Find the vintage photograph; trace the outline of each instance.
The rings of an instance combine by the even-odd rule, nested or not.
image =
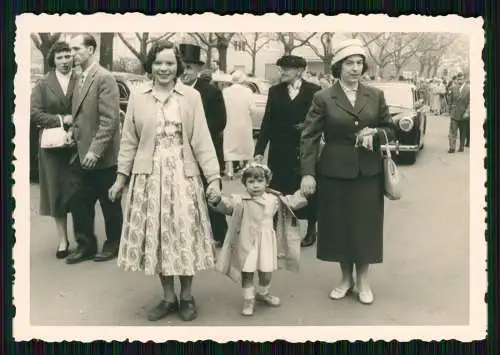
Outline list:
[[[19,19],[16,41],[16,145],[17,225],[24,224],[25,235],[16,226],[16,289],[23,288],[23,298],[15,298],[19,334],[53,334],[51,329],[62,329],[65,340],[91,339],[90,330],[97,339],[152,338],[151,332],[172,340],[182,331],[201,338],[221,336],[237,340],[240,329],[253,329],[262,336],[294,334],[303,339],[319,339],[306,328],[343,330],[360,328],[368,338],[383,337],[417,339],[442,331],[459,337],[486,334],[486,259],[484,235],[484,108],[481,21],[456,17],[396,19],[388,32],[382,18],[374,16],[372,26],[354,16],[329,23],[302,18],[293,32],[286,17],[206,17],[206,22],[225,21],[228,32],[221,32],[222,24],[203,25],[200,17],[182,30],[182,18],[162,27],[151,17],[138,16],[135,27],[132,14],[101,21],[91,15],[67,15],[55,26],[48,15]]]

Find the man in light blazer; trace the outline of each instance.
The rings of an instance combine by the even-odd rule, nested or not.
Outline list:
[[[456,149],[457,134],[459,133],[459,147],[458,152],[464,152],[464,146],[469,145],[468,139],[467,138],[469,134],[469,124],[470,116],[469,112],[470,96],[470,90],[469,86],[465,81],[465,77],[463,73],[458,73],[456,77],[456,84],[452,87],[450,95],[450,117],[449,140],[449,148],[448,153],[454,153]]]
[[[110,72],[101,67],[96,61],[95,54],[97,46],[95,38],[88,34],[82,34],[71,38],[70,45],[75,64],[81,67],[82,73],[74,92],[72,106],[72,113],[74,121],[74,136],[77,146],[77,152],[71,162],[81,168],[82,178],[82,188],[79,196],[73,206],[75,218],[75,235],[78,245],[77,249],[68,256],[67,263],[72,264],[87,260],[104,261],[111,260],[117,256],[123,220],[121,205],[119,200],[113,202],[108,199],[108,191],[114,182],[115,178],[120,139],[119,124],[119,91],[116,81]],[[95,203],[98,199],[103,212],[105,222],[106,240],[101,253],[97,253],[97,239],[94,233]]]

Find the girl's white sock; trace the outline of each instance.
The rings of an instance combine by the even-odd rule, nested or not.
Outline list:
[[[255,298],[255,292],[254,294],[255,289],[252,285],[251,287],[243,288],[243,293],[244,299],[251,299]]]

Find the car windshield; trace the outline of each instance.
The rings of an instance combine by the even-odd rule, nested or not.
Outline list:
[[[413,93],[411,87],[405,86],[394,85],[374,84],[370,84],[370,85],[383,90],[386,101],[388,105],[393,107],[408,108],[414,108]]]

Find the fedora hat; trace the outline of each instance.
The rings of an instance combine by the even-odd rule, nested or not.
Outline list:
[[[285,55],[283,56],[277,60],[276,65],[280,67],[291,68],[305,68],[307,65],[306,60],[302,57],[294,55]]]
[[[180,43],[179,48],[182,58],[185,63],[192,63],[200,65],[204,65],[204,63],[201,59],[201,49],[199,46],[192,44],[181,44]]]
[[[366,55],[363,44],[360,40],[356,39],[349,39],[341,42],[334,48],[334,56],[332,60],[332,66],[346,58],[353,55],[361,55],[366,60]]]

